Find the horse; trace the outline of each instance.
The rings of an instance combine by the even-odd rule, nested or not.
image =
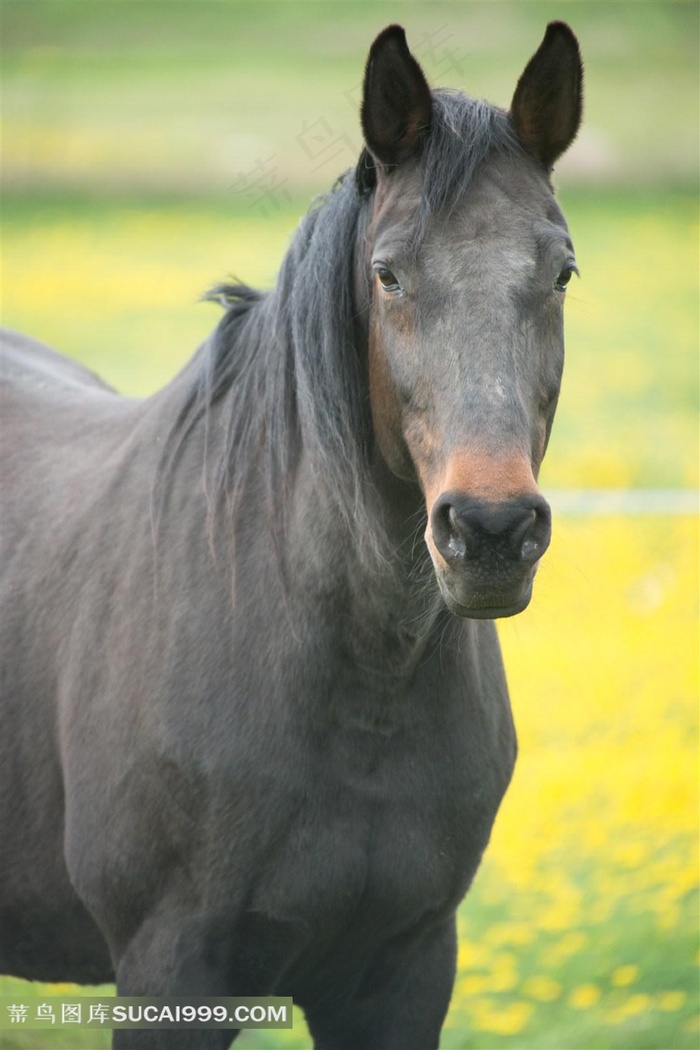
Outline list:
[[[3,342],[2,788],[1,971],[26,979],[94,984],[115,980],[119,996],[290,996],[303,1009],[316,1050],[426,1050],[438,1044],[456,973],[456,910],[476,873],[515,764],[516,738],[494,620],[524,610],[551,533],[551,513],[536,481],[552,427],[563,367],[563,303],[577,262],[549,171],[577,134],[582,110],[582,66],[577,40],[568,25],[554,21],[521,74],[508,112],[453,90],[431,90],[400,25],[384,28],[370,48],[364,76],[360,160],[302,219],[270,292],[230,283],[211,292],[225,309],[215,330],[171,383],[143,400],[121,396],[90,371],[27,337],[8,333]],[[211,1028],[200,1031],[115,1030],[116,1048],[225,1048],[238,1033]]]

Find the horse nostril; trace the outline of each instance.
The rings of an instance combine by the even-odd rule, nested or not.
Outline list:
[[[540,559],[549,545],[551,534],[551,512],[548,504],[541,497],[534,507],[516,530],[515,541],[521,559],[525,562],[534,563]]]
[[[525,546],[529,541],[526,537],[531,527],[535,523],[537,516],[534,508],[526,511],[521,521],[514,526],[510,535],[510,539],[513,549],[519,552],[524,557],[523,553]]]
[[[448,499],[442,498],[435,503],[431,517],[431,524],[433,539],[439,551],[445,560],[453,562],[462,560],[466,557],[468,549],[468,531],[460,517],[456,508]]]
[[[541,555],[541,545],[536,539],[528,538],[523,541],[521,552],[521,557],[523,561],[535,562]]]
[[[533,563],[537,561],[543,554],[549,541],[549,510],[536,507],[525,512],[521,520],[512,528],[509,538],[512,552],[523,561]]]
[[[449,537],[447,543],[449,549],[454,557],[465,557],[467,548],[466,537],[461,530],[457,512],[454,506],[450,506],[448,514],[449,524]]]

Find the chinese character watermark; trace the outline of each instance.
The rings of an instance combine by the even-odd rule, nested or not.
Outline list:
[[[61,1015],[62,1023],[66,1024],[70,1023],[75,1024],[81,1024],[82,1017],[80,1004],[68,1004],[64,1003],[61,1007]]]
[[[268,217],[269,209],[280,210],[280,200],[290,201],[290,195],[288,190],[284,188],[288,180],[280,179],[278,168],[271,164],[277,158],[277,153],[265,160],[258,159],[251,170],[244,174],[239,174],[232,188],[241,192],[249,201],[251,207],[255,207],[262,214],[264,218]]]
[[[329,163],[345,161],[345,167],[353,164],[361,152],[361,143],[345,132],[336,132],[326,117],[321,116],[312,122],[304,119],[295,140],[313,166],[309,173],[314,173]],[[274,163],[280,154],[274,154],[266,159],[258,159],[248,172],[238,175],[233,186],[234,190],[240,191],[252,206],[266,219],[272,211],[280,211],[282,201],[289,203],[291,198],[287,185],[290,180],[280,177],[279,167]],[[445,24],[430,32],[426,32],[411,43],[412,53],[425,64],[428,75],[434,82],[449,76],[463,77],[464,61],[467,56],[451,45],[452,33],[449,25]],[[358,81],[354,86],[342,93],[355,112],[360,109],[362,94],[362,82]]]
[[[9,1015],[11,1024],[21,1024],[26,1022],[28,1014],[28,1009],[26,1005],[22,1004],[14,1004],[6,1006]]]
[[[430,33],[426,33],[416,41],[412,48],[413,55],[428,64],[431,77],[438,78],[454,74],[461,77],[465,74],[462,63],[466,55],[458,56],[456,49],[447,46],[452,36],[448,25],[444,25]]]
[[[89,1012],[88,1023],[93,1023],[104,1024],[109,1020],[110,1014],[110,1008],[107,1004],[98,1003],[98,1004],[89,1006]]]
[[[301,133],[296,136],[296,140],[310,160],[319,162],[311,170],[316,171],[325,164],[339,157],[344,153],[348,153],[351,161],[358,155],[359,149],[347,133],[334,137],[335,133],[326,118],[321,117],[311,124],[303,120]]]
[[[36,1006],[35,1017],[38,1020],[47,1020],[51,1022],[51,1024],[55,1024],[56,1018],[51,1004],[44,1002]]]

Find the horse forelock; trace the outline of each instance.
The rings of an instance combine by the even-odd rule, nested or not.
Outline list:
[[[432,92],[432,117],[430,129],[423,142],[419,162],[421,189],[421,203],[415,217],[414,246],[416,250],[420,247],[430,218],[440,212],[450,212],[466,194],[487,159],[495,155],[522,155],[523,151],[505,111],[483,100],[473,98],[455,89],[437,89]],[[370,196],[376,186],[377,174],[375,163],[368,150],[364,148],[355,171],[355,179],[359,194],[365,197]]]

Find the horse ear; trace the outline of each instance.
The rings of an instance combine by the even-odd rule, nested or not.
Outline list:
[[[366,145],[376,161],[385,166],[395,166],[419,151],[422,141],[430,126],[432,111],[431,92],[420,66],[408,49],[404,29],[397,25],[390,25],[380,33],[371,46],[365,70],[361,119]]]
[[[576,135],[581,121],[583,68],[577,40],[571,29],[563,22],[553,22],[548,25],[542,43],[527,65],[516,87],[510,111],[510,120],[522,144],[541,161],[546,168],[550,169],[558,157],[570,146]]]

